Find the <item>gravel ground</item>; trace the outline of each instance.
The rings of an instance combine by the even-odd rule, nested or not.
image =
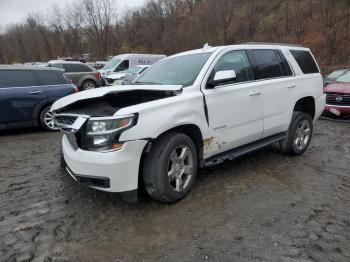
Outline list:
[[[38,130],[13,131],[0,133],[0,261],[7,261],[225,261],[283,261],[288,262],[305,261],[350,261],[350,124],[321,120],[316,124],[313,140],[308,151],[301,157],[284,157],[273,148],[264,149],[237,160],[212,168],[201,170],[194,190],[185,200],[173,205],[160,204],[143,195],[137,204],[127,204],[121,201],[117,195],[101,192],[79,185],[59,168],[59,155],[60,133],[45,133]]]

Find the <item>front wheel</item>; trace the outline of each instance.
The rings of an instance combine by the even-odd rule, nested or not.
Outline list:
[[[280,142],[280,147],[282,152],[287,155],[300,155],[304,153],[308,147],[311,141],[313,129],[313,123],[312,119],[310,115],[306,113],[298,111],[295,111],[293,114],[292,121],[290,125],[289,129],[287,133],[287,137]]]
[[[183,198],[190,193],[193,187],[198,167],[198,159],[196,147],[191,139],[187,135],[180,133],[169,133],[156,140],[152,147],[150,152],[146,156],[144,160],[143,178],[146,191],[153,199],[163,202],[173,203]]]

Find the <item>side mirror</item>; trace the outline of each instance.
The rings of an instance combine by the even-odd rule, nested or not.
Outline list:
[[[236,74],[234,70],[222,70],[224,71],[219,71],[215,73],[214,78],[209,80],[208,82],[208,86],[209,88],[213,88],[216,86],[231,82],[236,80]]]

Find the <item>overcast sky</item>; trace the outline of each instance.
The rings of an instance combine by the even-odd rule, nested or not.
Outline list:
[[[44,12],[53,5],[57,5],[61,7],[65,7],[66,5],[79,0],[0,0],[0,27],[3,27],[9,24],[23,21],[24,18],[29,14],[35,12]],[[112,0],[115,1],[119,11],[123,11],[129,8],[136,7],[140,5],[147,0]]]

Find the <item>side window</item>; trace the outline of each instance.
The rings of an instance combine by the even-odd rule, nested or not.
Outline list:
[[[290,50],[290,52],[293,56],[297,62],[303,73],[306,74],[319,73],[319,71],[317,65],[309,51],[295,50]]]
[[[0,88],[13,87],[22,87],[37,86],[38,84],[36,79],[32,71],[28,70],[0,70]]]
[[[293,73],[289,64],[282,52],[279,50],[277,51],[276,52],[276,53],[280,61],[280,65],[282,69],[283,75],[286,76],[292,76],[293,74]]]
[[[253,68],[256,81],[257,80],[262,79],[266,79],[280,77],[284,75],[281,64],[282,63],[281,58],[277,54],[275,50],[263,49],[259,49],[255,50],[249,50],[248,53],[250,57],[253,62]]]
[[[69,73],[74,72],[76,72],[74,67],[73,64],[64,64],[63,67],[65,71],[65,72]]]
[[[83,64],[79,65],[78,64],[80,72],[92,72],[92,69],[87,66]]]
[[[67,84],[69,83],[67,79],[64,76],[62,72],[56,71],[47,70],[44,70],[40,71],[36,71],[36,76],[37,74],[38,80],[40,85],[56,85]]]
[[[122,61],[114,71],[115,72],[123,71],[129,68],[129,60],[125,60],[123,61]]]
[[[232,70],[234,70],[236,74],[236,79],[235,83],[248,81],[253,80],[253,76],[249,61],[246,53],[243,49],[242,51],[232,51],[225,54],[221,57],[215,66],[209,78],[210,79],[214,78],[215,73],[219,71]]]
[[[63,66],[66,72],[92,72],[92,71],[88,66],[81,64],[77,64],[71,63],[73,64],[66,63],[68,64],[64,64]]]

